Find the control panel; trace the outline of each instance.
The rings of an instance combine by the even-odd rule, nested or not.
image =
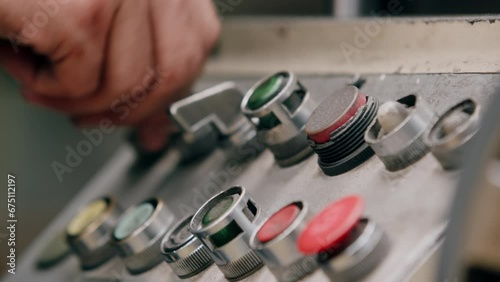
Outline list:
[[[61,214],[34,243],[22,260],[17,274],[5,281],[182,281],[350,281],[400,281],[411,278],[412,274],[441,243],[458,175],[464,162],[464,151],[479,129],[483,105],[489,101],[500,75],[494,74],[370,74],[354,79],[349,75],[301,76],[289,71],[281,71],[265,77],[205,78],[198,83],[196,93],[172,105],[169,111],[180,131],[169,146],[147,166],[136,167],[142,153],[133,143],[133,138],[127,141]]]

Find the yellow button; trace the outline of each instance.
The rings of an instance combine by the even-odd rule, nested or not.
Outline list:
[[[89,225],[100,217],[105,211],[107,207],[107,204],[105,200],[101,199],[90,204],[78,214],[71,220],[67,227],[67,234],[72,236],[76,236],[82,233]]]

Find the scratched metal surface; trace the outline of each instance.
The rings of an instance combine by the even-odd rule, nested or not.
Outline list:
[[[45,231],[37,237],[18,264],[17,274],[4,277],[6,282],[27,281],[53,282],[74,281],[175,281],[179,280],[164,262],[144,275],[130,276],[126,272],[117,257],[96,270],[89,272],[80,271],[76,257],[71,256],[53,268],[42,271],[35,269],[34,264],[40,250],[49,239],[62,229],[79,207],[94,198],[108,193],[117,196],[122,205],[128,206],[154,195],[162,197],[177,217],[193,212],[210,196],[232,185],[243,185],[262,208],[264,216],[295,200],[307,201],[314,212],[321,210],[328,203],[345,195],[356,193],[366,198],[367,205],[365,214],[377,222],[387,233],[391,242],[391,249],[389,254],[378,268],[367,277],[365,281],[403,281],[437,243],[447,218],[447,213],[459,172],[444,172],[430,154],[414,165],[400,172],[392,173],[385,171],[383,164],[375,157],[348,173],[334,177],[325,176],[316,164],[317,159],[314,155],[297,165],[287,168],[280,168],[274,161],[272,154],[268,150],[246,163],[235,165],[220,149],[203,160],[186,166],[178,166],[179,155],[175,148],[168,151],[154,166],[142,171],[133,170],[136,153],[125,143],[116,154],[67,206]],[[383,101],[398,98],[411,93],[419,93],[439,114],[455,103],[467,97],[475,97],[482,103],[486,102],[500,79],[499,74],[462,74],[408,75],[389,74],[367,76],[362,91]],[[312,97],[319,101],[351,80],[349,76],[299,77],[300,81],[310,90]],[[212,267],[187,281],[226,281],[216,267]],[[243,281],[276,281],[265,267]],[[234,80],[244,88],[250,87],[258,78],[240,78]],[[327,281],[326,276],[319,270],[303,281]],[[224,81],[216,79],[204,79],[197,86],[198,90]]]

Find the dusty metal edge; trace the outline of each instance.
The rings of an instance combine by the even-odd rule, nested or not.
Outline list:
[[[500,33],[500,15],[459,17],[435,17],[413,18],[392,16],[388,15],[377,18],[362,18],[354,20],[336,20],[329,18],[276,18],[268,17],[260,18],[250,17],[225,19],[217,52],[210,60],[205,70],[206,77],[263,75],[284,69],[289,69],[301,75],[352,74],[360,73],[369,74],[389,73],[394,74],[459,73],[500,73],[500,39],[496,35]]]

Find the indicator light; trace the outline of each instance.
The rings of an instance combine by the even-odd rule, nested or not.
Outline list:
[[[290,204],[271,216],[265,223],[257,232],[257,238],[260,242],[264,243],[268,242],[272,240],[285,231],[297,218],[301,210],[302,204]]]
[[[260,84],[253,92],[248,101],[248,109],[255,110],[263,106],[269,102],[280,93],[284,86],[286,81],[286,76],[281,73],[276,74],[270,77],[265,81]]]
[[[208,267],[214,262],[210,254],[210,250],[196,237],[189,231],[189,226],[192,216],[189,216],[178,222],[165,236],[161,245],[162,247],[162,251],[165,260],[173,270],[179,278],[183,279],[191,277],[199,273]]]
[[[301,252],[308,255],[315,255],[320,267],[332,281],[357,281],[364,277],[378,265],[386,255],[389,249],[388,241],[383,231],[372,221],[362,217],[365,204],[363,199],[358,196],[348,196],[331,204],[312,219],[306,226],[298,238],[297,245]]]
[[[338,175],[346,172],[358,166],[373,156],[374,152],[364,140],[364,133],[367,128],[375,117],[378,107],[378,101],[372,97],[368,97],[361,93],[357,87],[349,86],[336,91],[321,103],[312,114],[306,124],[305,129],[310,145],[318,155],[318,164],[325,174],[332,176]]]
[[[430,148],[432,153],[440,163],[445,170],[459,169],[464,163],[465,152],[469,145],[480,128],[480,106],[474,99],[467,99],[455,105],[445,112],[434,125],[425,137],[425,142]]]
[[[157,198],[153,198],[130,208],[120,217],[113,232],[112,240],[118,251],[127,270],[134,275],[140,274],[151,269],[163,261],[163,257],[160,250],[162,240],[169,227],[171,226],[174,220],[172,213],[168,210],[163,201]]]
[[[191,220],[190,227],[191,232],[198,238],[210,249],[210,253],[215,263],[228,280],[237,280],[245,278],[263,266],[263,262],[259,257],[249,246],[249,240],[251,235],[255,229],[255,222],[260,213],[260,209],[248,195],[245,189],[239,186],[235,186],[218,194],[205,203],[196,213]]]
[[[264,78],[255,84],[245,95],[241,104],[241,109],[246,116],[254,123],[257,129],[258,140],[271,150],[278,164],[283,167],[290,166],[299,162],[311,155],[312,151],[308,145],[304,131],[304,126],[306,122],[316,105],[306,88],[299,82],[294,74],[287,71],[283,71]]]
[[[78,213],[70,222],[67,227],[67,234],[71,236],[76,236],[80,234],[86,228],[101,217],[107,208],[109,202],[104,199],[100,199],[90,204]]]
[[[314,256],[306,256],[300,253],[297,247],[297,238],[304,228],[309,215],[307,206],[301,202],[294,202],[284,207],[272,215],[259,226],[250,239],[250,245],[263,260],[278,281],[286,282],[299,280],[311,273],[316,269],[318,265]]]
[[[117,240],[122,240],[130,236],[134,231],[138,229],[150,218],[154,211],[154,207],[152,203],[147,202],[139,205],[135,207],[123,217],[121,219],[119,223],[116,227],[114,231],[114,235]]]
[[[365,133],[365,140],[384,164],[387,170],[391,171],[395,171],[403,169],[413,164],[426,155],[429,150],[423,139],[426,131],[436,119],[434,111],[429,108],[422,98],[416,95],[409,95],[396,101],[389,101],[381,105],[376,118]]]
[[[92,202],[80,210],[72,219],[66,227],[66,235],[67,241],[73,251],[80,259],[81,268],[85,270],[89,270],[101,265],[116,254],[116,250],[112,245],[110,239],[112,231],[122,210],[117,204],[115,199],[111,197],[103,197]]]

